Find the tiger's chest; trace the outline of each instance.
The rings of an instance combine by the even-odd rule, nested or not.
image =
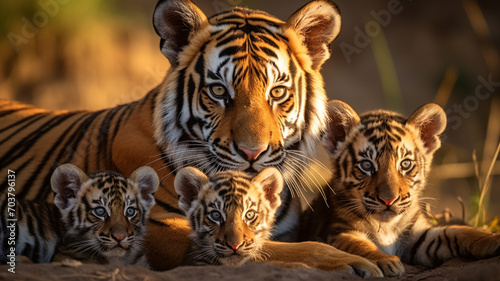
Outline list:
[[[400,241],[401,233],[396,229],[390,228],[392,227],[381,226],[379,231],[374,236],[375,243],[379,249],[381,251],[387,254],[392,255],[396,255],[401,243]]]
[[[391,221],[387,222],[372,222],[366,230],[369,231],[371,240],[377,247],[381,251],[387,254],[392,255],[397,255],[401,253],[401,249],[404,248],[406,238],[406,234],[409,231],[404,231],[408,228],[406,220],[401,215]]]

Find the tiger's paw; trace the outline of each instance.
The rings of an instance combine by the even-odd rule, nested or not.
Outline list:
[[[486,248],[491,249],[489,252],[491,253],[486,253],[487,258],[488,257],[491,257],[500,256],[500,233],[495,233],[497,234],[493,234],[490,245],[492,245]]]
[[[373,262],[377,264],[382,271],[385,277],[397,277],[401,276],[405,273],[405,269],[404,266],[398,257],[393,255],[385,255],[385,256],[381,258],[376,260],[372,260]]]
[[[363,278],[380,277],[384,277],[383,273],[379,267],[370,261],[362,257],[358,256],[354,256],[347,260],[341,261],[337,260],[335,263],[336,265],[330,270],[335,271],[343,271],[347,272],[351,274],[355,274]]]

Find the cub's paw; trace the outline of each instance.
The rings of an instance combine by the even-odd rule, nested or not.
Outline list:
[[[382,271],[385,277],[397,277],[401,276],[405,273],[405,269],[402,263],[398,257],[397,256],[389,255],[385,255],[385,256],[376,260],[372,260],[373,262],[377,264]]]

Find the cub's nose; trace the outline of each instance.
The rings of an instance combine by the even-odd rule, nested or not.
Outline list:
[[[399,197],[395,197],[391,199],[387,199],[380,196],[378,198],[385,203],[386,206],[391,206],[398,198]]]
[[[238,153],[244,157],[249,161],[255,161],[266,149],[267,151],[267,147],[262,147],[255,149],[250,149],[244,146],[238,146]]]
[[[227,244],[228,246],[235,251],[239,249],[243,244],[244,243],[238,244],[233,244],[235,245],[228,243]]]
[[[126,235],[124,234],[118,233],[120,234],[112,234],[113,237],[119,242],[124,239]]]

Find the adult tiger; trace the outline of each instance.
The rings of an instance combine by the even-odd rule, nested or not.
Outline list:
[[[340,16],[335,4],[326,0],[316,0],[305,5],[284,22],[263,12],[237,7],[208,18],[190,0],[163,0],[157,4],[153,18],[154,27],[161,39],[161,50],[170,62],[171,66],[163,82],[139,101],[96,112],[48,111],[9,101],[0,102],[0,137],[2,174],[7,175],[6,168],[16,171],[17,196],[21,198],[47,200],[50,192],[49,181],[50,175],[56,165],[68,162],[78,165],[86,171],[109,169],[127,175],[140,165],[151,165],[159,174],[162,184],[155,196],[158,204],[151,210],[148,239],[149,261],[154,268],[164,269],[179,265],[189,246],[189,229],[184,214],[178,207],[171,172],[189,164],[211,175],[218,170],[235,169],[255,173],[269,166],[275,166],[283,172],[288,187],[282,194],[283,205],[278,211],[275,235],[284,236],[296,226],[297,214],[293,207],[289,189],[297,189],[302,172],[315,152],[318,141],[326,126],[326,97],[319,71],[325,60],[329,58],[329,45],[340,31]],[[312,266],[328,269],[348,269],[379,276],[380,271],[363,259],[342,253],[332,247],[321,244],[293,244],[269,242],[270,260],[293,261],[308,258]],[[6,177],[0,181],[3,192],[7,188]]]

